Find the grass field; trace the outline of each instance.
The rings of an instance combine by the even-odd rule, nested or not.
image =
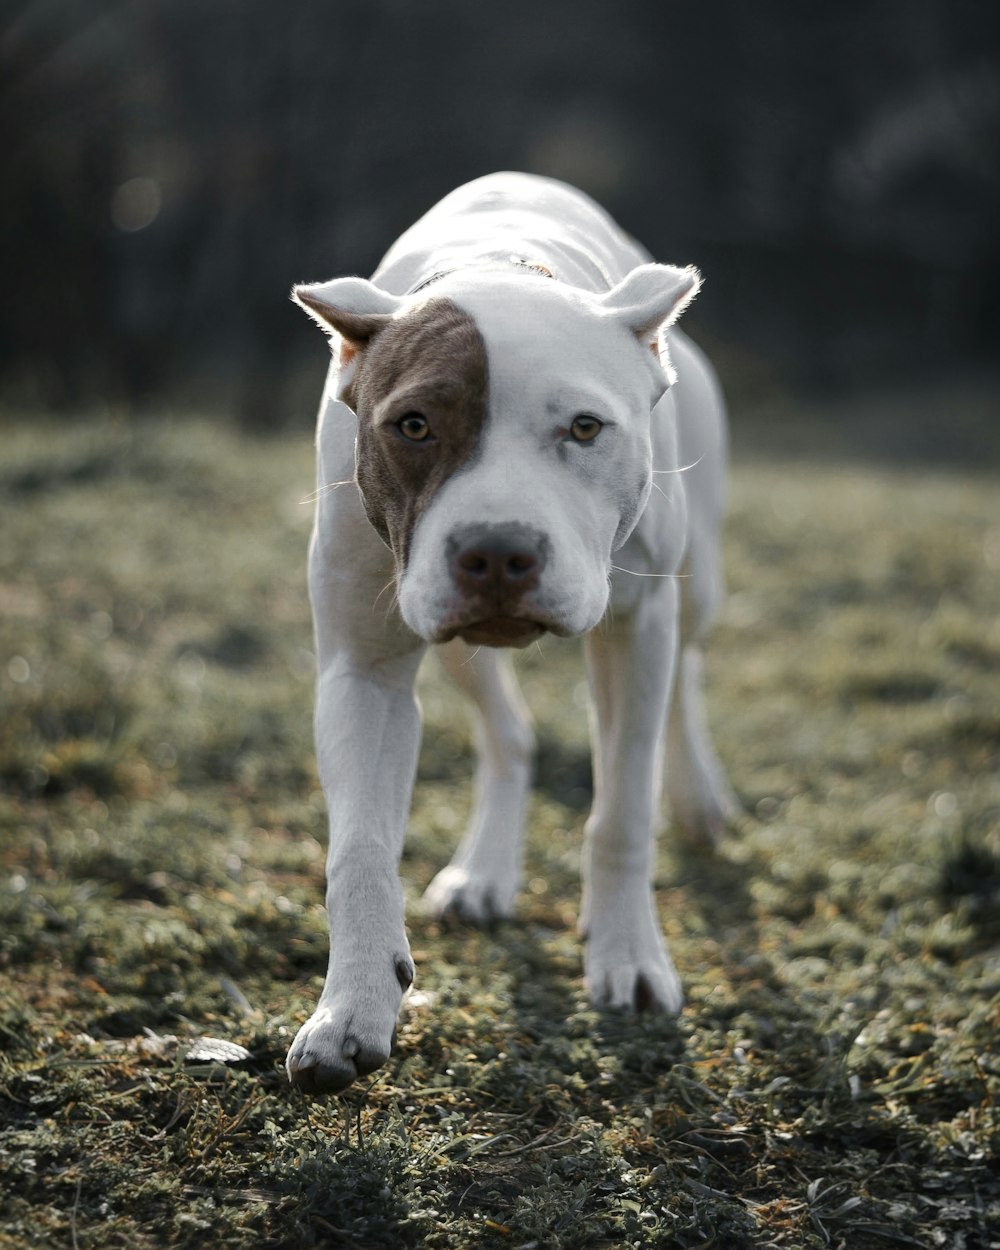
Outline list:
[[[271,1247],[570,1247],[936,1247],[976,1250],[1000,1246],[1000,518],[995,474],[979,471],[737,456],[726,548],[731,599],[709,650],[710,714],[718,746],[747,814],[716,858],[694,856],[663,834],[657,884],[661,915],[689,1000],[678,1022],[595,1013],[584,1001],[575,924],[580,842],[590,783],[577,646],[549,641],[516,660],[542,740],[519,921],[486,933],[438,926],[419,914],[418,897],[460,833],[469,805],[470,751],[464,710],[430,665],[421,678],[426,737],[404,868],[418,976],[388,1068],[344,1097],[311,1100],[287,1086],[281,1065],[288,1042],[316,999],[324,966],[323,809],[311,755],[311,641],[303,575],[313,468],[307,436],[253,442],[207,423],[23,422],[7,424],[0,448],[0,1247]]]

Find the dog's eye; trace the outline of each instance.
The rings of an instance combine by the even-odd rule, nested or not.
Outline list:
[[[603,422],[597,418],[586,414],[580,414],[573,419],[570,428],[570,434],[575,441],[583,443],[593,441],[603,427]]]
[[[430,434],[430,427],[426,418],[418,412],[406,412],[396,424],[401,434],[410,441],[421,442],[427,439]]]

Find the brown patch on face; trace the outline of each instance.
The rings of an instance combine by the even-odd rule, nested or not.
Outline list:
[[[473,319],[447,299],[434,299],[405,315],[388,321],[361,350],[356,373],[346,398],[358,415],[357,476],[369,520],[394,553],[399,568],[405,565],[414,528],[441,484],[474,457],[486,418],[488,373],[485,344]],[[408,439],[400,427],[405,418],[424,417],[427,435]],[[404,429],[422,431],[419,421],[405,420]]]

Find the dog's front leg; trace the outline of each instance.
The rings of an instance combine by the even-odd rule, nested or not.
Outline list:
[[[650,1007],[676,1014],[682,1005],[681,987],[658,924],[652,890],[652,870],[664,733],[675,665],[678,634],[678,591],[673,580],[665,580],[643,595],[634,611],[624,618],[611,619],[588,636],[586,650],[595,713],[594,740],[595,800],[587,825],[580,929],[586,935],[585,980],[594,1004],[634,1009]]]
[[[330,934],[329,969],[317,1009],[296,1036],[286,1060],[291,1082],[311,1092],[337,1091],[384,1063],[391,1050],[401,998],[414,976],[404,925],[404,902],[397,870],[409,811],[420,738],[420,721],[412,686],[423,648],[368,666],[343,650],[320,662],[316,714],[317,759],[329,814],[330,837],[327,864],[327,905]]]

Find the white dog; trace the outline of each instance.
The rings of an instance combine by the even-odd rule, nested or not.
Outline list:
[[[413,977],[398,870],[418,753],[420,722],[412,685],[427,643],[441,644],[444,664],[479,708],[477,796],[471,824],[452,863],[438,874],[425,895],[431,911],[479,921],[510,915],[520,880],[523,817],[531,770],[532,731],[504,647],[523,647],[545,633],[583,635],[593,701],[595,800],[586,828],[581,915],[586,986],[595,1004],[678,1012],[683,995],[654,911],[651,870],[664,744],[668,753],[667,791],[675,822],[695,837],[714,838],[728,816],[730,795],[702,724],[699,640],[722,594],[718,549],[725,457],[724,409],[710,366],[686,337],[668,328],[699,289],[698,271],[654,264],[588,197],[558,182],[517,173],[482,178],[450,194],[401,237],[370,281],[352,277],[295,288],[294,297],[331,337],[334,357],[318,422],[318,503],[308,566],[318,657],[316,746],[330,824],[327,881],[331,959],[319,1006],[296,1036],[286,1061],[290,1080],[309,1091],[337,1090],[381,1065],[391,1052],[400,1002]]]

